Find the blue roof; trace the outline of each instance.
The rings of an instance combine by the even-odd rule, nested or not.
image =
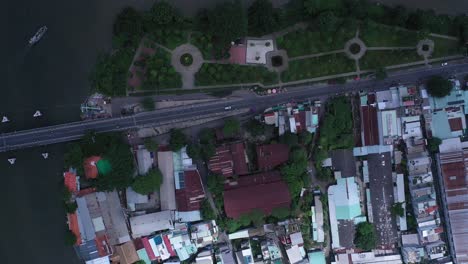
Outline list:
[[[335,188],[335,196],[336,220],[352,220],[356,217],[361,215],[359,191],[358,187],[352,176],[347,178],[342,178],[337,180],[337,184]]]
[[[432,113],[432,120],[431,125],[432,135],[441,139],[445,139],[452,138],[452,133],[449,125],[448,118],[446,111],[437,111]]]
[[[324,253],[321,251],[316,251],[318,252],[314,252],[308,253],[309,263],[312,264],[326,264],[325,257]]]
[[[437,109],[442,109],[447,107],[451,107],[464,105],[464,109],[465,113],[467,113],[468,107],[468,91],[462,90],[452,89],[452,90],[449,95],[440,98],[431,96],[430,95],[429,100],[431,107],[432,110]]]

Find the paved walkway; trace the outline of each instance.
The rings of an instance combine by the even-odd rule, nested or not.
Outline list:
[[[274,32],[263,36],[260,38],[271,38],[275,39],[276,38],[281,37],[295,31],[306,29],[308,27],[307,23],[303,22],[301,22],[286,28],[280,31]]]
[[[395,50],[415,50],[418,48],[409,46],[407,47],[367,47],[367,50],[372,51],[378,51]]]
[[[343,49],[341,50],[337,50],[326,52],[319,53],[313,54],[305,55],[289,58],[289,61],[301,60],[311,58],[317,57],[334,54],[343,53],[346,51]]]
[[[182,44],[172,51],[171,63],[174,68],[181,76],[183,85],[182,88],[185,89],[191,89],[195,87],[194,83],[195,79],[195,75],[201,67],[204,62],[202,55],[199,49],[194,46],[190,44]],[[187,66],[181,63],[181,57],[186,54],[192,55],[192,64]]]

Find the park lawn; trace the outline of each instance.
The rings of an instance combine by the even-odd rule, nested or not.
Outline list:
[[[343,73],[347,73],[356,71],[355,62],[344,55],[345,54],[339,53],[341,54],[335,54],[294,61],[290,61],[288,70],[282,73],[281,77],[283,82],[287,82],[292,81],[312,78]]]
[[[186,31],[174,29],[159,29],[152,32],[148,35],[148,38],[161,45],[166,47],[171,50],[172,50],[179,46],[188,42],[188,32]]]
[[[356,28],[354,25],[342,24],[335,33],[326,33],[322,34],[321,32],[310,29],[294,31],[276,39],[278,49],[284,49],[287,51],[289,58],[305,55],[315,54],[317,53],[344,49],[345,43],[355,36]]]
[[[199,32],[193,32],[191,35],[191,44],[195,46],[200,50],[202,54],[204,59],[212,59],[213,57],[214,50],[213,49],[212,37],[210,35],[201,33]]]
[[[401,47],[412,46],[416,47],[419,40],[419,37],[417,32],[400,29],[376,23],[370,22],[361,26],[360,31],[359,38],[364,42],[367,47]]]
[[[205,63],[196,75],[196,85],[200,86],[211,85],[239,84],[244,83],[261,83],[265,85],[274,84],[278,82],[277,74],[269,71],[264,67],[260,66],[248,66],[228,64],[219,64]]]
[[[446,38],[432,37],[431,35],[430,39],[434,41],[434,51],[432,55],[432,58],[436,58],[440,57],[456,55],[462,55],[463,53],[462,49],[460,47],[459,42],[455,40],[445,39]]]
[[[154,55],[150,56],[146,61],[144,65],[146,67],[146,71],[141,89],[146,91],[151,90],[155,90],[167,88],[179,88],[182,86],[182,82],[180,74],[175,71],[171,64],[171,54],[160,48],[156,48]]]
[[[359,61],[361,70],[374,70],[380,67],[384,67],[419,61],[423,61],[423,58],[417,54],[416,49],[412,50],[405,50],[371,51],[367,51],[363,57]]]

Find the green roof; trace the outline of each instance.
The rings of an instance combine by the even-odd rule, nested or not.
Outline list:
[[[96,164],[99,174],[104,175],[108,174],[112,169],[112,167],[109,161],[104,159],[100,159]]]
[[[326,264],[325,257],[324,253],[321,251],[316,251],[318,252],[314,252],[308,253],[309,263],[312,264]]]

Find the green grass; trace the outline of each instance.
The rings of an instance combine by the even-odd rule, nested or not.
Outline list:
[[[354,25],[343,24],[339,28],[337,32],[331,34],[329,33],[323,34],[318,31],[316,31],[309,29],[292,32],[282,37],[276,38],[278,49],[286,49],[287,51],[289,58],[298,56],[343,49],[346,42],[355,36],[356,28]]]
[[[360,34],[359,36],[363,41],[367,47],[395,47],[412,46],[416,47],[419,40],[419,37],[417,32],[402,30],[394,28],[380,24],[370,22],[365,25],[362,25],[360,29]]]
[[[435,37],[430,37],[434,42],[434,51],[432,55],[432,58],[444,57],[445,56],[459,55],[463,54],[463,53],[462,49],[461,49],[458,41],[441,38]]]
[[[191,36],[191,44],[197,47],[202,53],[204,59],[212,59],[214,50],[213,49],[213,45],[211,40],[211,36],[207,35],[208,34],[203,34],[199,32],[193,32]]]
[[[410,50],[388,51],[367,51],[365,55],[360,59],[360,70],[374,70],[379,67],[384,66],[388,66],[401,64],[413,62],[417,61],[421,61],[424,59],[416,53],[416,49],[414,50]]]
[[[257,82],[266,85],[273,84],[278,82],[277,78],[277,74],[269,71],[265,67],[255,66],[246,66],[226,64],[209,64],[205,63],[196,75],[196,85],[211,85],[230,84],[253,83]]]
[[[332,54],[334,55],[329,55],[302,60],[292,61],[289,62],[289,69],[282,74],[282,81],[286,82],[323,76],[344,73],[353,72],[356,70],[354,61],[348,58],[343,54]]]
[[[148,38],[156,42],[157,43],[162,45],[172,50],[181,45],[187,43],[188,37],[188,33],[189,32],[180,30],[172,29],[158,29],[148,35]]]

